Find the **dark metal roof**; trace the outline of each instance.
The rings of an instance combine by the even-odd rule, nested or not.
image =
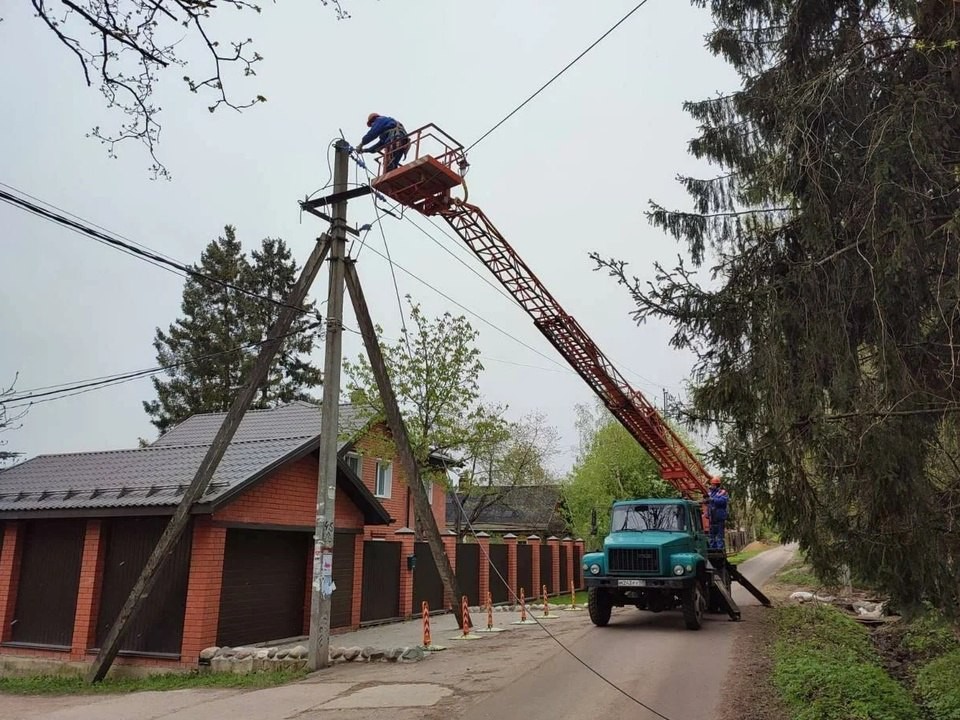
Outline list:
[[[301,401],[273,408],[248,411],[245,416],[234,438],[234,442],[302,437],[318,437],[320,433],[321,409],[318,405]],[[162,447],[207,444],[211,443],[227,413],[207,413],[192,416],[172,428],[151,444],[151,447]],[[363,415],[357,407],[349,404],[341,404],[339,408],[340,441],[338,445],[341,449],[366,424]]]
[[[178,503],[200,464],[225,413],[195,416],[176,427],[152,445],[137,449],[39,456],[0,473],[0,517],[30,516],[42,512],[58,511],[63,514],[87,514],[91,511],[144,508],[169,509]],[[283,465],[315,451],[319,441],[319,408],[304,402],[267,410],[255,411],[245,417],[199,505],[201,511],[210,511]],[[369,524],[389,524],[389,514],[351,470],[340,461],[337,483],[360,508]],[[352,407],[341,408],[346,423],[356,423],[357,413]]]

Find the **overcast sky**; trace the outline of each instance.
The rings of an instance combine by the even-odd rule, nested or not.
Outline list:
[[[263,93],[268,102],[244,113],[206,111],[210,100],[187,92],[176,69],[167,74],[157,98],[163,124],[160,155],[174,177],[171,182],[150,180],[147,156],[138,144],[124,145],[115,161],[86,132],[94,125],[114,122],[96,88],[86,88],[76,59],[22,3],[7,3],[0,26],[0,89],[4,102],[0,181],[185,262],[196,262],[206,244],[232,223],[247,250],[267,236],[284,238],[302,263],[324,224],[298,212],[297,201],[327,181],[326,147],[342,128],[352,143],[361,137],[369,111],[398,117],[409,130],[432,121],[468,145],[627,12],[636,0],[574,1],[345,0],[354,17],[343,22],[315,1],[267,4],[262,14],[233,14],[223,36],[252,37],[264,59],[255,78],[236,78],[228,88],[240,99]],[[710,15],[679,0],[653,0],[470,154],[470,200],[481,206],[544,283],[637,387],[659,404],[664,389],[680,394],[692,358],[669,347],[670,327],[659,322],[636,327],[628,294],[606,275],[592,271],[589,251],[622,258],[640,278],[651,278],[655,259],[671,264],[682,247],[647,223],[643,215],[650,198],[668,206],[689,206],[674,176],[711,172],[685,151],[697,128],[680,104],[735,88],[734,73],[703,48]],[[3,281],[0,285],[0,386],[19,374],[18,391],[154,366],[154,330],[178,317],[183,279],[1,203]],[[394,259],[503,331],[472,316],[486,367],[481,386],[488,400],[508,404],[510,418],[542,410],[562,434],[565,446],[557,468],[569,467],[575,442],[574,406],[593,397],[521,311],[406,222],[386,218],[385,232]],[[18,430],[4,434],[11,450],[39,454],[124,448],[156,435],[140,403],[154,396],[148,379],[34,406]],[[375,320],[396,338],[401,323],[388,264],[372,252],[363,252],[358,267]],[[430,315],[464,311],[399,270],[400,294],[410,293]],[[369,222],[374,214],[368,198],[350,203],[350,222]],[[485,276],[483,267],[416,215],[415,219]],[[359,337],[347,332],[343,348],[351,357],[360,351]],[[312,291],[317,299],[326,297],[325,270]],[[371,246],[383,251],[380,235],[373,233]],[[356,327],[348,302],[346,323]]]

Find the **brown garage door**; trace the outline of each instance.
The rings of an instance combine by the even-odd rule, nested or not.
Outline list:
[[[31,520],[26,523],[12,636],[14,642],[69,648],[72,642],[75,613],[86,522],[80,518],[59,520]]]
[[[302,635],[307,564],[311,538],[310,533],[237,529],[229,529],[227,533],[217,641],[219,645],[234,646]]]
[[[113,518],[102,521],[102,532],[105,545],[104,567],[96,638],[97,648],[103,642],[148,559],[169,521],[167,517]],[[190,560],[191,534],[189,527],[181,537],[161,571],[147,603],[128,628],[121,642],[121,650],[128,652],[180,655]]]
[[[356,534],[352,532],[336,532],[333,551],[333,580],[336,586],[331,599],[331,627],[337,628],[350,626],[352,622],[353,587],[354,577],[355,542]]]

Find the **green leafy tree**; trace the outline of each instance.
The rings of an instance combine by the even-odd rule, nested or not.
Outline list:
[[[456,491],[459,502],[466,512],[458,513],[455,530],[460,534],[466,533],[470,525],[475,524],[487,509],[496,506],[511,509],[521,509],[516,503],[522,502],[526,496],[512,491],[517,488],[555,484],[558,480],[549,466],[560,447],[560,435],[556,428],[548,424],[545,413],[529,413],[516,422],[504,422],[496,418],[485,427],[478,427],[473,440],[465,450],[466,462],[458,480]]]
[[[414,454],[422,473],[429,472],[432,457],[456,455],[461,458],[485,451],[503,432],[502,408],[485,405],[482,401],[478,380],[483,368],[475,342],[479,334],[464,317],[446,313],[433,319],[426,317],[419,306],[407,295],[411,319],[398,342],[384,342],[380,326],[376,328],[384,359],[408,432]],[[349,398],[371,420],[384,417],[383,405],[366,354],[361,354],[354,361],[344,360]],[[433,472],[429,480],[445,482],[445,478]]]
[[[281,308],[276,304],[191,275],[185,283],[181,307],[182,315],[165,331],[157,328],[154,342],[158,364],[168,367],[163,376],[151,379],[158,398],[142,403],[152,422],[161,433],[193,414],[226,411],[255,360],[261,341]],[[281,302],[295,281],[298,268],[283,240],[268,239],[252,254],[253,264],[245,256],[232,226],[226,226],[224,235],[207,246],[196,269],[206,275]],[[311,365],[305,356],[311,351],[317,335],[307,314],[296,320],[292,329],[297,332],[285,340],[275,365],[255,400],[254,407],[265,408],[299,399],[312,400],[308,391],[321,383],[320,370]],[[305,310],[313,311],[313,304],[305,304]]]
[[[685,244],[688,257],[672,268],[656,266],[652,283],[628,275],[622,262],[594,257],[633,293],[638,321],[660,316],[674,324],[673,345],[697,354],[692,410],[703,423],[716,425],[722,438],[713,460],[736,475],[737,486],[768,511],[786,537],[799,540],[821,577],[830,578],[846,562],[854,575],[889,590],[897,601],[908,605],[926,599],[955,612],[960,598],[956,574],[960,559],[957,493],[960,474],[956,450],[946,445],[960,404],[957,370],[960,353],[960,181],[956,109],[960,104],[960,31],[956,3],[941,1],[830,0],[826,2],[719,0],[710,3],[715,25],[707,46],[740,74],[742,89],[685,106],[700,126],[690,153],[721,167],[718,176],[680,178],[693,201],[690,210],[651,206],[650,221]],[[709,270],[712,281],[705,284],[697,272]]]
[[[613,501],[633,498],[654,497],[676,497],[676,491],[661,479],[656,463],[628,431],[598,403],[593,409],[588,405],[577,405],[577,429],[580,441],[577,458],[564,487],[564,496],[571,523],[579,535],[585,538],[590,537],[592,511],[597,513],[598,537],[592,539],[593,543],[601,540],[609,531],[609,511]]]
[[[384,342],[381,327],[376,328],[387,368],[405,422],[416,459],[424,468],[434,453],[445,454],[484,444],[487,436],[494,433],[502,413],[502,408],[485,406],[482,402],[478,381],[483,368],[475,342],[479,334],[464,317],[446,313],[431,320],[408,295],[411,327],[405,329],[400,340],[394,343]],[[344,369],[348,378],[347,388],[351,402],[363,409],[370,418],[383,417],[384,413],[378,389],[365,353],[353,360],[344,360]]]

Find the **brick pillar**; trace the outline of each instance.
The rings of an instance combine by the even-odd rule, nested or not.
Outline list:
[[[351,626],[358,629],[361,621],[362,603],[362,595],[363,573],[364,537],[363,533],[358,533],[355,538],[354,559],[354,569],[352,595],[351,620]]]
[[[508,590],[508,601],[512,606],[518,602],[519,592],[517,577],[517,548],[518,540],[516,535],[509,533],[503,537],[504,544],[506,544],[508,549],[508,570],[507,574]]]
[[[527,537],[527,544],[531,546],[532,582],[533,587],[528,589],[528,597],[532,599],[540,597],[541,585],[540,565],[541,547],[541,541],[540,537],[534,534]]]
[[[201,650],[216,644],[226,536],[226,528],[214,526],[208,517],[196,518],[194,523],[181,654],[181,663],[196,664]]]
[[[490,572],[489,565],[490,561],[489,557],[490,539],[489,533],[481,532],[476,534],[477,541],[480,546],[479,561],[479,603],[481,607],[485,606],[489,589],[489,578]]]
[[[5,523],[2,548],[0,546],[0,642],[5,642],[11,639],[15,611],[22,547],[23,529],[23,523],[14,521]]]
[[[407,557],[415,553],[415,532],[409,528],[403,527],[395,531],[394,535],[401,545],[400,562],[400,606],[399,611],[401,617],[410,617],[413,600],[413,585],[414,571],[409,570]]]
[[[454,531],[448,530],[442,537],[443,544],[452,569],[456,574],[456,553],[458,537]],[[451,611],[453,607],[453,599],[445,587],[444,592],[444,608]]]
[[[575,572],[578,573],[579,581],[577,589],[579,590],[585,588],[585,581],[584,579],[588,573],[588,571],[583,570],[583,558],[585,554],[585,541],[581,538],[576,538],[574,545],[579,551],[580,563],[579,568],[575,568]]]
[[[562,541],[566,548],[566,554],[567,576],[568,580],[567,587],[561,588],[561,593],[569,593],[571,584],[571,582],[575,588],[576,582],[573,547],[573,539],[567,535]]]
[[[88,649],[96,645],[96,626],[99,608],[99,602],[103,573],[105,545],[102,529],[102,521],[98,519],[90,519],[86,523],[78,589],[72,645],[70,656],[71,660],[83,660]]]
[[[552,587],[548,587],[548,591],[553,595],[557,594],[561,591],[560,584],[560,560],[559,555],[560,539],[555,536],[551,536],[546,540],[551,549],[552,571]]]

